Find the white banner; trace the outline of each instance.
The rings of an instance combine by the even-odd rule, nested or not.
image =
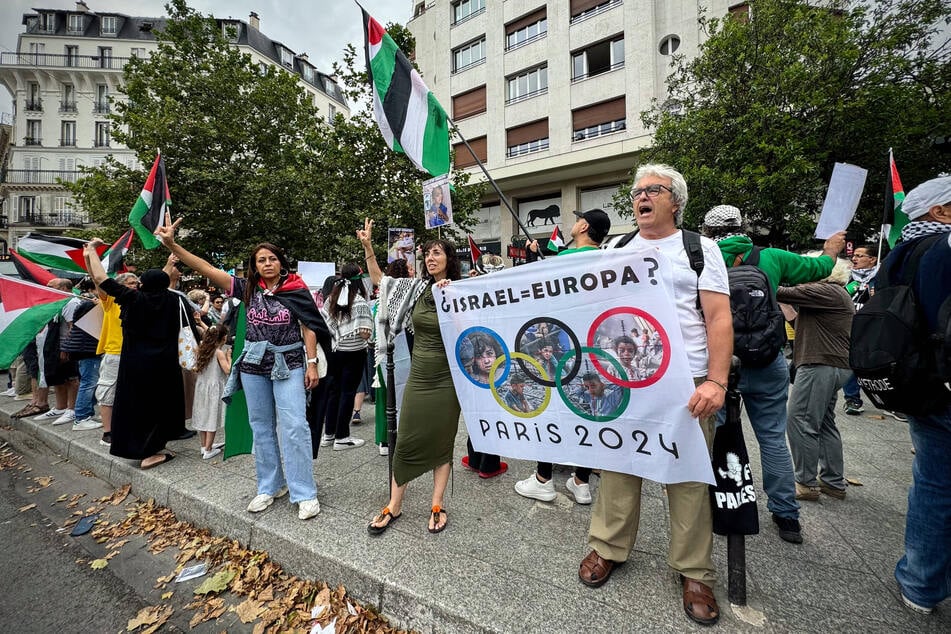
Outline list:
[[[598,468],[632,474],[665,483],[689,481],[714,482],[710,460],[701,429],[686,407],[694,388],[673,299],[672,277],[668,261],[656,251],[634,251],[628,249],[581,252],[450,284],[441,291],[434,288],[443,340],[470,437],[477,451],[521,459]]]

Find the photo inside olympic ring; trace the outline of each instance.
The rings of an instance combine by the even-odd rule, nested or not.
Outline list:
[[[564,356],[575,357],[574,361],[568,361],[564,367],[559,382],[576,373],[579,359],[575,344],[577,340],[560,322],[537,320],[523,328],[516,350],[531,356],[541,366],[545,376],[539,376],[537,368],[527,363],[519,362],[522,371],[533,381],[542,385],[554,386],[556,371],[559,362]]]
[[[513,370],[502,388],[498,390],[501,397],[507,407],[514,412],[528,413],[537,411],[544,401],[545,387],[529,379],[525,373],[519,370]]]
[[[629,313],[622,313],[606,318],[595,331],[594,346],[608,353],[620,362],[621,370],[608,363],[601,364],[608,373],[623,381],[641,381],[651,378],[663,364],[664,356],[669,353],[664,349],[663,340],[660,333],[645,318]]]
[[[495,336],[484,330],[476,330],[461,338],[458,344],[458,353],[461,367],[468,378],[478,385],[488,388],[490,379],[489,372],[498,357],[505,357],[506,353],[503,343]],[[496,379],[495,383],[496,387],[501,386],[508,377],[504,365],[495,374]]]
[[[627,388],[612,383],[604,378],[601,373],[592,363],[586,354],[581,368],[577,375],[564,386],[563,391],[568,401],[568,405],[578,413],[594,419],[613,418],[621,412],[617,411],[626,405],[624,397]],[[602,360],[602,365],[616,370],[613,364],[606,358]],[[607,351],[600,353],[607,357]]]

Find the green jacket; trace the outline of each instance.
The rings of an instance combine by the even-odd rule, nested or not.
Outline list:
[[[780,249],[766,248],[760,251],[760,258],[758,266],[767,276],[774,294],[780,285],[789,286],[822,280],[830,275],[835,264],[834,259],[824,254],[816,258],[802,256]],[[717,242],[728,268],[733,266],[737,255],[742,256],[742,261],[746,260],[753,247],[752,241],[747,236],[733,236]]]

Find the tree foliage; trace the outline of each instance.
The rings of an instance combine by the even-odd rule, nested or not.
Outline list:
[[[906,189],[951,168],[951,154],[934,143],[951,133],[951,65],[951,45],[937,34],[951,21],[951,5],[941,0],[882,0],[865,4],[835,0],[821,4],[799,0],[756,0],[749,20],[732,18],[701,18],[701,28],[709,36],[694,59],[675,57],[668,81],[669,99],[642,114],[643,123],[655,132],[653,148],[647,151],[647,160],[671,163],[685,174],[691,193],[685,223],[696,227],[709,207],[726,202],[740,207],[749,223],[767,231],[770,243],[808,243],[835,162],[849,162],[870,170],[864,194],[852,231],[859,238],[875,233],[880,222],[888,151],[892,147]]]
[[[113,137],[134,151],[143,169],[131,169],[113,160],[91,170],[71,188],[83,208],[88,209],[107,235],[118,235],[128,226],[127,215],[136,199],[159,148],[164,156],[173,202],[173,216],[184,216],[182,242],[189,249],[227,267],[244,260],[253,244],[266,240],[282,246],[292,259],[327,261],[363,260],[354,232],[366,213],[383,225],[423,228],[421,173],[404,157],[390,152],[365,108],[350,119],[338,115],[332,125],[318,112],[294,75],[270,65],[258,65],[251,56],[228,43],[215,20],[188,7],[185,0],[170,0],[166,28],[155,32],[159,48],[148,58],[133,58],[124,69],[123,98],[114,102]],[[465,223],[478,198],[457,189],[455,217]],[[347,83],[359,81],[352,46],[341,70]],[[158,264],[165,254],[137,252],[138,263]],[[346,95],[355,95],[361,86],[347,85]],[[454,180],[463,186],[465,175]]]

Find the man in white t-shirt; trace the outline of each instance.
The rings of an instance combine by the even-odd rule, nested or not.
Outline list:
[[[704,268],[699,276],[691,267],[679,226],[687,200],[687,188],[683,175],[667,165],[647,164],[637,170],[631,199],[639,233],[630,243],[633,248],[653,248],[664,254],[674,265],[674,289],[676,306],[691,371],[697,388],[685,405],[701,426],[709,449],[712,445],[715,414],[724,403],[732,350],[733,336],[727,270],[716,244],[707,238],[700,238],[704,259]],[[719,609],[712,588],[716,580],[712,559],[712,519],[708,488],[705,483],[687,482],[667,485],[671,529],[668,563],[682,577],[684,610],[691,619],[702,624],[713,624],[719,619]],[[627,559],[634,545],[638,528],[642,479],[636,476],[603,471],[598,497],[593,509],[588,542],[592,550],[582,562],[578,573],[582,581],[593,588],[606,582],[616,564]]]

